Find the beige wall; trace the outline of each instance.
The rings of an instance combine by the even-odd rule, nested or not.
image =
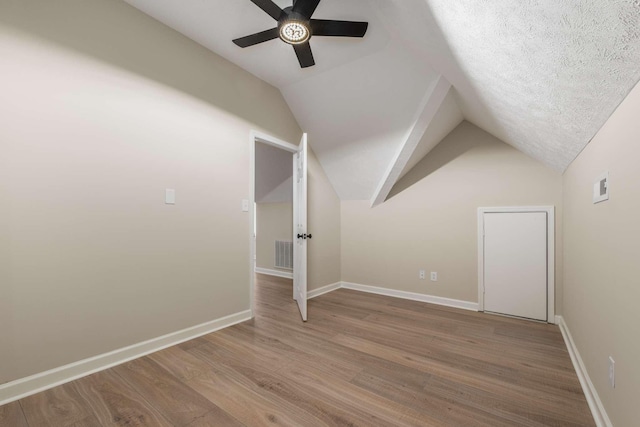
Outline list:
[[[477,208],[495,206],[556,205],[556,288],[560,300],[562,285],[562,220],[562,176],[469,123],[464,121],[455,129],[427,156],[396,184],[388,200],[371,210],[369,201],[342,201],[342,281],[377,286],[473,302],[477,302]],[[439,282],[429,282],[428,274],[432,271],[438,272]],[[427,280],[419,280],[418,273],[421,268],[427,271]],[[556,309],[561,308],[561,301],[557,300]]]
[[[637,306],[640,299],[640,168],[638,162],[640,158],[640,122],[637,117],[640,110],[640,85],[636,87],[585,149],[564,174],[565,259],[564,317],[592,381],[613,424],[617,426],[637,425],[640,414],[640,368],[637,363],[640,359],[640,311]],[[606,170],[610,175],[610,200],[594,205],[592,201],[593,182]],[[608,384],[608,356],[616,361],[616,388],[612,390]]]
[[[244,310],[249,310],[249,238],[251,219],[241,211],[241,200],[249,197],[249,131],[257,128],[287,141],[298,141],[301,132],[279,91],[122,2],[112,0],[0,1],[0,175],[0,334],[0,384],[32,374]],[[177,205],[164,205],[164,188],[177,189]]]
[[[256,266],[260,268],[285,271],[291,272],[292,271],[275,267],[275,246],[274,242],[277,240],[292,241],[293,229],[293,215],[291,202],[284,203],[257,203],[256,208],[257,234],[256,241]]]
[[[326,285],[337,283],[341,280],[341,232],[340,201],[329,180],[312,150],[309,150],[308,162],[308,231],[314,236],[308,242],[308,290],[310,291]]]

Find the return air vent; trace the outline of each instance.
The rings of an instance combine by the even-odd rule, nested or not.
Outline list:
[[[275,240],[275,267],[278,268],[293,270],[293,242],[289,241],[283,241]]]
[[[605,201],[609,199],[609,174],[610,173],[606,172],[599,176],[594,184],[593,189],[593,204]]]

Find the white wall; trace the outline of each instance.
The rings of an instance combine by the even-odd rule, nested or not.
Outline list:
[[[556,206],[556,310],[561,310],[562,268],[562,176],[468,122],[464,121],[395,185],[387,201],[371,209],[369,201],[343,201],[341,209],[342,263],[342,281],[382,287],[472,302],[478,302],[477,263],[477,207],[548,205]],[[419,269],[438,272],[438,282],[418,279]]]
[[[640,223],[637,216],[640,211],[640,170],[638,163],[640,156],[639,134],[640,86],[636,86],[590,143],[566,171],[563,178],[564,186],[565,226],[564,317],[591,379],[613,424],[617,426],[636,426],[640,417],[640,341],[639,337],[640,313],[638,306],[640,299]],[[594,205],[592,201],[592,186],[600,174],[606,171],[610,173],[610,200]],[[616,389],[611,389],[608,383],[608,356],[616,361]]]
[[[118,0],[0,2],[0,204],[0,340],[0,384],[227,315],[249,309],[249,236],[252,220],[241,209],[241,200],[249,197],[249,130],[261,130],[287,141],[299,141],[301,131],[278,90]],[[177,203],[173,206],[163,204],[165,187],[177,189]]]

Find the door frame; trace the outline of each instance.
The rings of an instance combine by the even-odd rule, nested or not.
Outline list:
[[[478,311],[484,312],[484,213],[512,213],[535,212],[542,212],[547,213],[547,323],[557,323],[555,317],[555,206],[513,206],[511,207],[481,207],[477,209],[478,227]]]
[[[290,152],[292,155],[298,152],[298,146],[292,144],[267,134],[259,131],[251,130],[249,135],[250,161],[250,174],[249,213],[252,225],[255,220],[255,144],[259,142]],[[249,235],[250,247],[250,255],[249,259],[250,265],[250,302],[251,318],[255,317],[255,266],[256,244],[254,236],[254,228],[250,227]]]

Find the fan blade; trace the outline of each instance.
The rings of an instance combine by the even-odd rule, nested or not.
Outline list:
[[[301,68],[306,68],[315,65],[315,63],[309,42],[304,43],[292,45],[298,58]]]
[[[310,22],[313,36],[329,36],[352,37],[364,37],[368,27],[368,22],[343,21],[331,20],[324,20],[312,19]]]
[[[320,0],[295,0],[293,7],[292,12],[298,13],[304,16],[308,19],[310,19],[319,4]]]
[[[276,28],[267,30],[257,33],[240,38],[233,40],[234,43],[240,47],[244,48],[258,44],[264,42],[275,39],[279,37],[279,31],[277,27]]]
[[[265,12],[271,16],[274,20],[279,20],[283,12],[281,8],[275,4],[272,0],[251,0],[252,2]]]

